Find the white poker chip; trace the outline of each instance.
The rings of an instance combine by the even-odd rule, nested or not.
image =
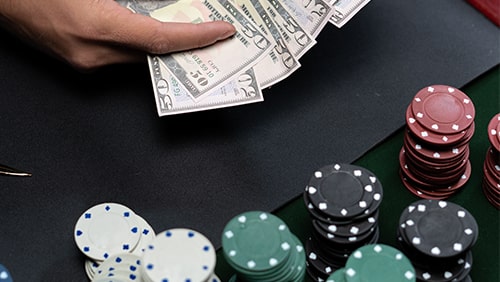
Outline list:
[[[208,280],[205,282],[221,282],[220,278],[214,273],[215,274],[212,274]]]
[[[147,247],[154,239],[156,235],[155,232],[148,222],[142,217],[136,214],[136,217],[139,224],[140,236],[141,234],[140,239],[137,245],[132,252],[134,254],[142,256],[144,252],[144,251]]]
[[[214,248],[211,242],[202,234],[194,230],[182,228],[176,228],[159,233],[144,252],[142,267],[145,281],[167,281],[171,282],[204,281],[212,277],[216,262],[216,256]]]
[[[79,217],[74,229],[74,239],[79,249],[88,257],[97,261],[102,261],[111,256],[119,253],[130,252],[135,248],[139,241],[141,236],[140,229],[136,214],[130,209],[123,205],[115,203],[102,203],[90,208]]]
[[[99,267],[99,263],[88,258],[85,261],[85,270],[88,277],[91,281],[94,277],[96,272],[98,267]]]
[[[126,281],[143,281],[141,275],[140,269],[141,263],[141,257],[137,255],[129,253],[124,253],[120,254],[117,254],[109,257],[97,268],[93,281],[111,278],[114,279],[120,279],[119,281],[125,282]]]

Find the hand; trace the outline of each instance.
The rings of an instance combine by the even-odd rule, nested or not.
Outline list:
[[[235,29],[230,23],[219,21],[198,24],[184,23],[164,23],[144,15],[136,14],[112,0],[0,0],[0,24],[42,50],[68,63],[75,68],[84,71],[88,71],[106,65],[144,61],[146,54],[160,54],[206,46],[231,36],[235,33]]]

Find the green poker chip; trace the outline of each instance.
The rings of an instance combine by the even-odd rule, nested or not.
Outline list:
[[[347,282],[345,274],[345,268],[339,268],[334,272],[327,278],[326,282]]]
[[[287,225],[278,217],[269,213],[260,211],[249,211],[236,216],[227,223],[222,234],[222,243],[223,255],[231,266],[240,273],[255,276],[264,276],[272,274],[274,270],[278,269],[287,262],[291,254],[294,243]]]
[[[378,282],[405,282],[416,281],[416,277],[415,270],[410,261],[400,250],[390,246],[382,244],[370,244],[359,248],[350,255],[345,266],[345,277],[347,282],[359,282],[363,281]]]

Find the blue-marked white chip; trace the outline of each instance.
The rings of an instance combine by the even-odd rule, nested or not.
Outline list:
[[[164,231],[156,235],[155,240],[144,250],[142,267],[145,281],[164,281],[175,282],[198,281],[212,281],[207,279],[212,277],[216,262],[216,256],[214,248],[211,242],[202,234],[194,230],[183,228],[177,228]]]
[[[79,249],[88,257],[97,261],[102,261],[115,254],[132,252],[140,240],[141,234],[140,226],[135,213],[130,209],[123,205],[115,203],[103,203],[92,207],[83,213],[78,220],[74,229],[74,239]]]

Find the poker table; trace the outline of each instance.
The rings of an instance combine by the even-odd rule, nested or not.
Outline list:
[[[500,275],[498,268],[500,260],[500,241],[498,236],[500,229],[500,212],[488,202],[482,191],[481,185],[483,173],[482,168],[487,150],[490,145],[487,135],[487,126],[490,120],[500,109],[500,67],[496,66],[462,88],[473,100],[477,109],[475,134],[470,142],[471,153],[470,158],[473,168],[472,174],[467,183],[459,192],[446,200],[457,204],[467,209],[475,218],[479,226],[479,238],[472,249],[473,261],[471,275],[472,281],[499,281]],[[396,238],[396,231],[398,227],[400,214],[410,204],[421,199],[406,190],[399,176],[399,152],[403,144],[403,135],[406,125],[385,139],[365,154],[352,163],[369,169],[379,178],[384,188],[384,195],[379,211],[379,226],[381,234],[378,242],[399,248]],[[273,213],[285,221],[292,232],[304,242],[311,236],[312,228],[311,219],[301,194],[294,198]],[[227,264],[221,249],[218,250],[216,272],[222,281],[227,281],[236,272]],[[308,277],[308,281],[314,281]]]
[[[300,59],[301,67],[289,77],[270,88],[263,89],[264,102],[158,118],[149,70],[146,61],[138,64],[111,66],[92,73],[80,73],[27,45],[5,31],[0,32],[0,163],[32,173],[31,177],[0,176],[0,263],[7,267],[16,281],[87,281],[84,267],[85,257],[75,244],[75,222],[87,209],[104,202],[122,203],[146,219],[156,232],[178,227],[190,228],[205,234],[217,248],[221,248],[221,233],[227,221],[236,215],[249,210],[263,210],[281,215],[301,239],[307,238],[310,224],[299,197],[312,172],[322,166],[333,163],[355,163],[366,166],[380,178],[385,190],[380,220],[382,241],[393,245],[396,222],[401,210],[415,199],[397,179],[397,153],[402,144],[401,129],[405,121],[404,112],[416,91],[432,84],[443,84],[466,90],[476,105],[476,131],[472,144],[473,175],[464,190],[449,199],[467,207],[476,217],[480,226],[480,237],[474,249],[473,279],[481,281],[498,281],[498,247],[498,212],[487,203],[480,193],[480,167],[486,148],[484,133],[485,120],[500,108],[498,100],[499,28],[466,1],[449,0],[429,1],[373,0],[341,29],[328,24],[317,37],[317,43]],[[216,271],[224,281],[231,273],[220,256]]]

